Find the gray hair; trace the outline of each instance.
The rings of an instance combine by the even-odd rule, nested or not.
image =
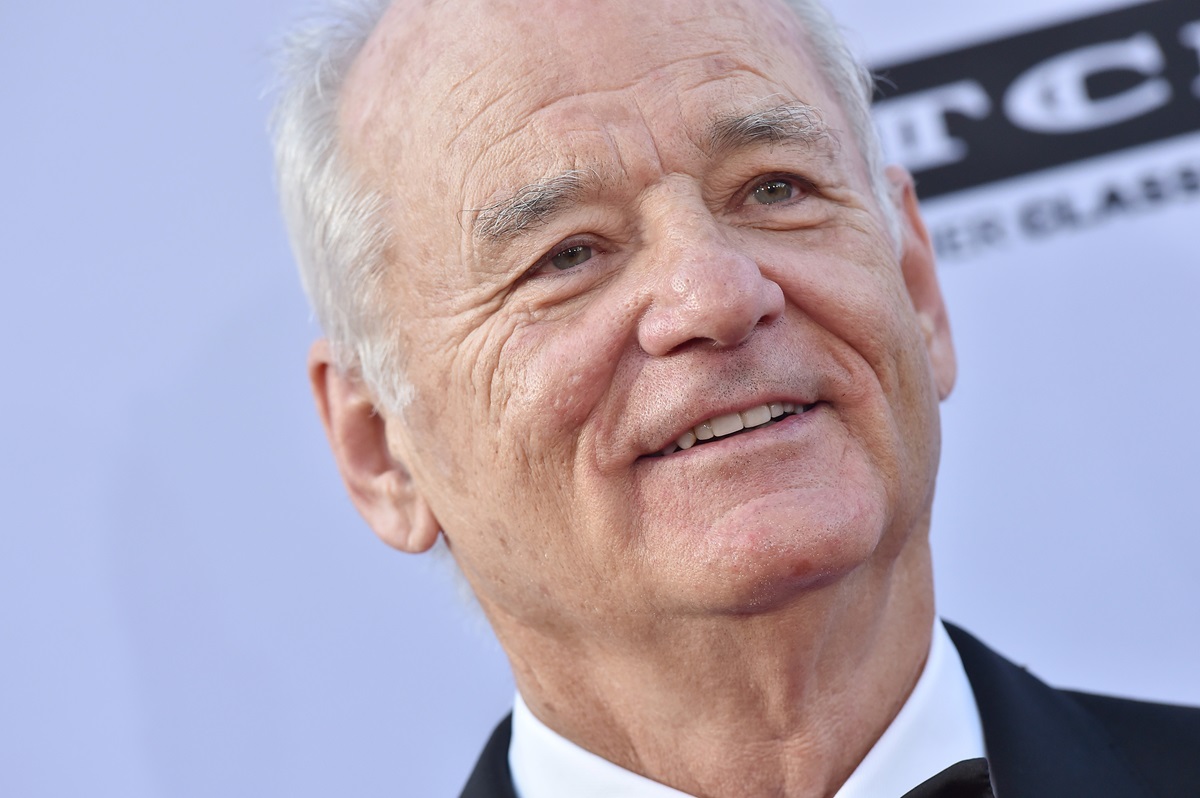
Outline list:
[[[338,104],[348,71],[393,0],[331,0],[325,12],[309,18],[286,35],[280,47],[278,97],[272,119],[277,179],[283,212],[306,294],[332,349],[336,368],[361,377],[380,406],[398,413],[412,399],[412,391],[402,372],[402,359],[382,285],[387,276],[389,247],[393,232],[388,218],[389,200],[353,169],[339,143]],[[818,0],[785,0],[801,22],[822,73],[844,111],[870,174],[874,196],[883,210],[893,242],[898,246],[899,231],[883,174],[883,155],[869,111],[875,85],[869,72],[850,50],[837,23]]]
[[[871,106],[875,91],[875,80],[870,70],[850,48],[841,28],[820,0],[784,0],[796,15],[813,49],[819,70],[833,91],[851,127],[851,132],[864,160],[874,196],[884,216],[890,238],[897,254],[900,249],[900,229],[899,220],[889,194],[889,187],[884,175],[885,160],[881,143],[871,115]]]
[[[350,164],[339,138],[338,117],[340,100],[347,73],[393,0],[332,0],[324,12],[311,16],[287,33],[279,48],[277,98],[272,120],[277,182],[284,217],[305,291],[318,321],[330,343],[335,366],[345,373],[361,376],[379,404],[388,409],[401,409],[412,396],[402,374],[397,343],[383,298],[392,230],[389,221],[389,200]]]

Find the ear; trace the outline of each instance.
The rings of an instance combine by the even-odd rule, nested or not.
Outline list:
[[[886,173],[900,223],[901,239],[901,265],[904,279],[922,331],[940,400],[947,399],[954,385],[957,371],[956,359],[947,312],[938,280],[932,244],[920,213],[912,176],[900,166],[888,166]]]
[[[338,466],[350,496],[361,515],[384,542],[402,551],[416,554],[428,550],[436,542],[440,527],[428,504],[416,487],[408,471],[389,449],[386,430],[387,421],[370,397],[362,380],[344,374],[334,365],[328,341],[320,340],[313,345],[308,358],[308,370],[315,401]]]

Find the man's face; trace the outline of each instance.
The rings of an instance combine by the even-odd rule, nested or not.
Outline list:
[[[780,3],[679,0],[475,0],[392,8],[354,69],[341,118],[351,152],[390,195],[397,232],[391,273],[381,288],[400,322],[405,374],[415,390],[414,401],[388,424],[389,442],[442,526],[461,567],[489,612],[559,637],[651,628],[663,619],[768,609],[875,561],[888,560],[926,523],[938,453],[937,389],[911,293],[847,121],[813,64],[798,25]],[[672,452],[712,429],[713,439]]]

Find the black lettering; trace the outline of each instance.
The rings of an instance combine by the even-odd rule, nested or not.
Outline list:
[[[1007,240],[1008,234],[1002,219],[997,215],[990,215],[944,223],[930,231],[936,255],[947,260],[968,257],[999,246]]]
[[[985,218],[980,223],[978,227],[980,240],[985,246],[993,247],[1002,243],[1008,237],[1005,228],[999,220],[994,218]]]
[[[1132,209],[1132,204],[1117,186],[1109,186],[1104,192],[1096,213],[1097,220],[1104,219],[1119,213],[1124,213]]]
[[[910,165],[926,199],[989,183],[1200,131],[1200,82],[1196,68],[1200,45],[1200,21],[1197,17],[1197,0],[1160,0],[1142,3],[898,64],[881,66],[877,71],[887,76],[892,88],[881,88],[883,102],[969,85],[977,96],[966,114],[957,105],[934,111],[935,139],[927,130],[925,140],[954,144],[938,157]],[[1076,96],[1077,103],[1096,105],[1120,97],[1139,100],[1125,113],[1072,127],[1069,118],[1056,128],[1016,124],[1005,98],[1021,77],[1054,60],[1122,42],[1158,56],[1142,68],[1130,69],[1115,63],[1078,66],[1083,96]],[[1147,202],[1167,200],[1173,187],[1162,184],[1145,188]],[[895,137],[909,136],[908,149],[928,156],[929,147],[916,147],[916,130],[897,130]],[[1058,215],[1034,209],[1031,229],[1040,231],[1043,217],[1065,223]],[[1039,103],[1034,94],[1021,94],[1035,106],[1052,108],[1055,103]],[[980,102],[994,105],[990,112]]]
[[[1182,191],[1186,194],[1191,194],[1200,193],[1200,167],[1184,166],[1179,173],[1179,181]]]
[[[1152,175],[1144,176],[1141,182],[1141,190],[1142,196],[1152,204],[1156,204],[1168,198],[1168,193],[1162,181],[1156,176]]]
[[[1080,220],[1073,205],[1068,199],[1061,197],[1035,200],[1022,208],[1018,215],[1023,232],[1032,237],[1044,237],[1066,228],[1079,226]]]
[[[940,258],[952,259],[963,255],[964,246],[960,236],[960,230],[951,224],[936,229],[933,234],[933,242],[936,255]]]

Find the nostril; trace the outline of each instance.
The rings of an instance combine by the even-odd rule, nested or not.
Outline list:
[[[773,280],[763,277],[760,287],[763,292],[761,312],[758,326],[769,326],[782,317],[786,301],[783,290],[781,285]]]

